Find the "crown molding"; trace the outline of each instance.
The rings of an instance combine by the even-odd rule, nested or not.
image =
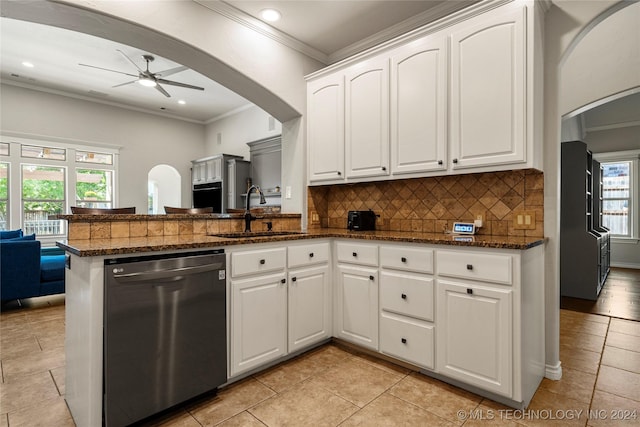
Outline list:
[[[279,43],[302,53],[325,64],[328,64],[328,55],[272,27],[223,1],[215,0],[192,0],[206,8],[267,37]]]
[[[623,122],[597,126],[585,127],[585,132],[593,132],[610,130],[631,127],[640,127],[640,120]],[[581,117],[585,117],[582,114]]]
[[[69,92],[62,90],[54,89],[32,84],[28,84],[7,79],[3,79],[2,84],[33,90],[85,101],[101,104],[123,109],[149,114],[186,122],[203,125],[207,123],[204,121],[187,118],[167,113],[157,112],[157,111],[140,107],[136,107],[120,103],[82,95]]]
[[[255,105],[256,104],[249,103],[239,107],[212,118],[203,123],[207,125],[208,125],[217,121],[236,114],[249,109],[253,107],[260,108]]]

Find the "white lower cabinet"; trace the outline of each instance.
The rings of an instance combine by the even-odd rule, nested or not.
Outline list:
[[[378,270],[373,268],[343,265],[338,265],[337,272],[338,276],[336,320],[337,332],[338,337],[371,349],[378,350]]]
[[[439,280],[438,285],[438,361],[439,373],[511,398],[513,381],[512,370],[513,355],[512,326],[512,290],[506,288],[500,289],[474,284],[465,284]]]
[[[409,362],[418,366],[430,369],[434,369],[434,332],[435,328],[432,324],[413,318],[382,311],[380,314],[380,350],[381,352]]]
[[[231,376],[250,370],[287,354],[287,297],[286,276],[284,270],[280,273],[231,281],[231,323],[230,327],[231,341],[231,367],[230,372]]]
[[[329,274],[329,266],[326,264],[321,266],[298,269],[289,271],[288,278],[288,352],[294,352],[331,336]]]

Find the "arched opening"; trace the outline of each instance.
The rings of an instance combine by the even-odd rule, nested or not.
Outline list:
[[[148,214],[164,214],[164,206],[181,207],[181,177],[178,171],[174,168],[168,165],[161,164],[154,167],[148,172]]]

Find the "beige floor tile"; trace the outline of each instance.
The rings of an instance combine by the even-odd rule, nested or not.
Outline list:
[[[38,334],[37,337],[38,342],[43,351],[50,350],[58,348],[63,348],[65,341],[65,332],[53,332],[48,334]]]
[[[605,346],[601,364],[633,372],[640,374],[640,353],[615,347]]]
[[[64,366],[65,362],[65,357],[64,348],[56,348],[54,349],[32,353],[26,356],[7,359],[2,361],[3,367],[3,373],[5,378],[9,378],[27,375],[37,372],[45,372],[55,368]]]
[[[245,411],[229,419],[218,425],[218,427],[264,427],[264,424],[257,419],[252,415],[246,411]]]
[[[273,391],[252,378],[231,385],[220,391],[216,397],[201,402],[195,403],[187,408],[193,417],[204,426],[210,426],[215,425],[236,415],[275,395]]]
[[[443,418],[455,423],[459,423],[458,411],[464,411],[467,413],[476,408],[482,399],[481,397],[449,385],[445,383],[417,373],[413,373],[406,377],[392,388],[389,393],[401,399],[418,406]]]
[[[53,426],[60,427],[74,427],[75,425],[63,397],[57,397],[52,399],[46,400],[29,406],[14,412],[8,414],[9,423],[11,427],[49,427]]]
[[[617,332],[610,332],[607,337],[606,344],[608,346],[616,347],[637,352],[640,352],[640,338],[636,337],[635,336]]]
[[[603,348],[606,337],[589,334],[582,334],[580,335],[564,335],[560,337],[560,342],[564,345],[571,347],[601,353]]]
[[[640,322],[613,318],[610,325],[610,331],[617,332],[640,337]]]
[[[329,368],[315,362],[314,358],[298,358],[281,365],[277,366],[262,373],[255,375],[255,379],[278,393],[280,393],[289,388],[311,377],[311,376],[327,370]]]
[[[344,360],[352,356],[351,353],[333,344],[328,344],[330,345],[323,346],[310,352],[304,354],[302,357],[312,359],[314,364],[327,369]]]
[[[561,341],[560,350],[560,359],[562,363],[562,367],[565,368],[573,369],[593,374],[597,373],[601,357],[600,353],[572,347],[565,345]]]
[[[419,407],[406,402],[392,395],[385,393],[346,420],[340,427],[353,427],[357,426],[370,427],[377,427],[398,426],[409,427],[413,426],[417,427],[430,426],[428,427],[449,426],[454,426],[456,425],[442,418]]]
[[[65,313],[65,305],[57,305],[55,306],[47,306],[35,308],[31,309],[26,312],[27,318],[30,322],[37,322],[58,321],[62,320],[64,323]]]
[[[32,333],[39,337],[45,336],[53,334],[65,334],[65,328],[64,319],[50,319],[48,320],[30,322],[30,326]]]
[[[38,372],[40,373],[18,377],[17,381],[10,379],[0,385],[0,413],[14,412],[30,406],[34,404],[38,404],[48,399],[59,397],[58,391],[49,372]]]
[[[65,367],[61,367],[50,370],[52,376],[55,384],[61,396],[65,396],[65,378],[66,380],[65,374],[66,372]]]
[[[588,404],[591,399],[597,375],[571,369],[563,369],[561,380],[555,381],[544,378],[540,387],[564,397],[570,398]]]
[[[509,417],[513,412],[513,408],[508,407],[499,403],[492,401],[488,399],[484,399],[479,406],[470,412],[465,414],[466,419],[464,423],[464,427],[501,426],[499,427],[522,427],[523,425],[515,421],[513,416]]]
[[[366,363],[368,363],[378,368],[395,374],[399,374],[403,376],[407,375],[412,372],[412,370],[391,362],[381,359],[375,357],[367,354],[361,354],[356,356]]]
[[[181,409],[156,417],[154,417],[145,422],[138,425],[138,427],[200,427],[201,425],[186,410]]]
[[[356,356],[353,356],[339,363],[324,373],[312,378],[311,381],[360,407],[363,407],[402,379],[403,375],[392,373],[374,366],[364,361]]]
[[[283,426],[336,426],[360,409],[353,404],[320,386],[312,381],[306,381],[290,389],[283,393],[273,397],[248,410],[254,417],[270,427]]]
[[[33,353],[42,351],[35,336],[30,334],[26,335],[19,334],[19,335],[3,341],[0,348],[0,358],[4,360],[26,356]]]
[[[509,418],[519,423],[529,426],[552,427],[552,426],[565,427],[584,427],[586,423],[589,404],[577,401],[573,399],[551,392],[544,388],[540,387],[536,392],[528,408],[523,412],[511,412],[504,414]]]
[[[0,414],[0,427],[7,427],[9,426],[8,421],[8,414]]]
[[[640,374],[635,373],[607,366],[601,366],[596,384],[596,389],[610,393],[619,396],[635,400],[640,402]]]
[[[598,390],[596,390],[594,394],[590,409],[588,425],[593,427],[624,426],[636,426],[640,425],[640,402],[628,399]]]

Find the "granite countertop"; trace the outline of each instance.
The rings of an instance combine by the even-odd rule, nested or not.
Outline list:
[[[62,240],[56,242],[57,246],[75,255],[83,257],[127,254],[143,252],[211,248],[236,245],[321,238],[344,238],[366,240],[449,245],[473,247],[481,247],[525,250],[545,243],[545,238],[499,236],[455,236],[450,234],[389,231],[351,231],[344,229],[313,229],[306,232],[292,231],[291,234],[281,235],[253,236],[249,238],[234,238],[209,235],[185,235],[150,237],[123,238],[80,240]]]
[[[206,214],[181,214],[102,214],[98,215],[94,214],[62,214],[49,216],[49,219],[55,219],[66,220],[72,222],[102,222],[125,221],[173,220],[188,219],[240,219],[244,218],[244,213]],[[302,215],[298,213],[279,213],[259,211],[252,209],[251,214],[258,215],[262,218],[298,218]]]

